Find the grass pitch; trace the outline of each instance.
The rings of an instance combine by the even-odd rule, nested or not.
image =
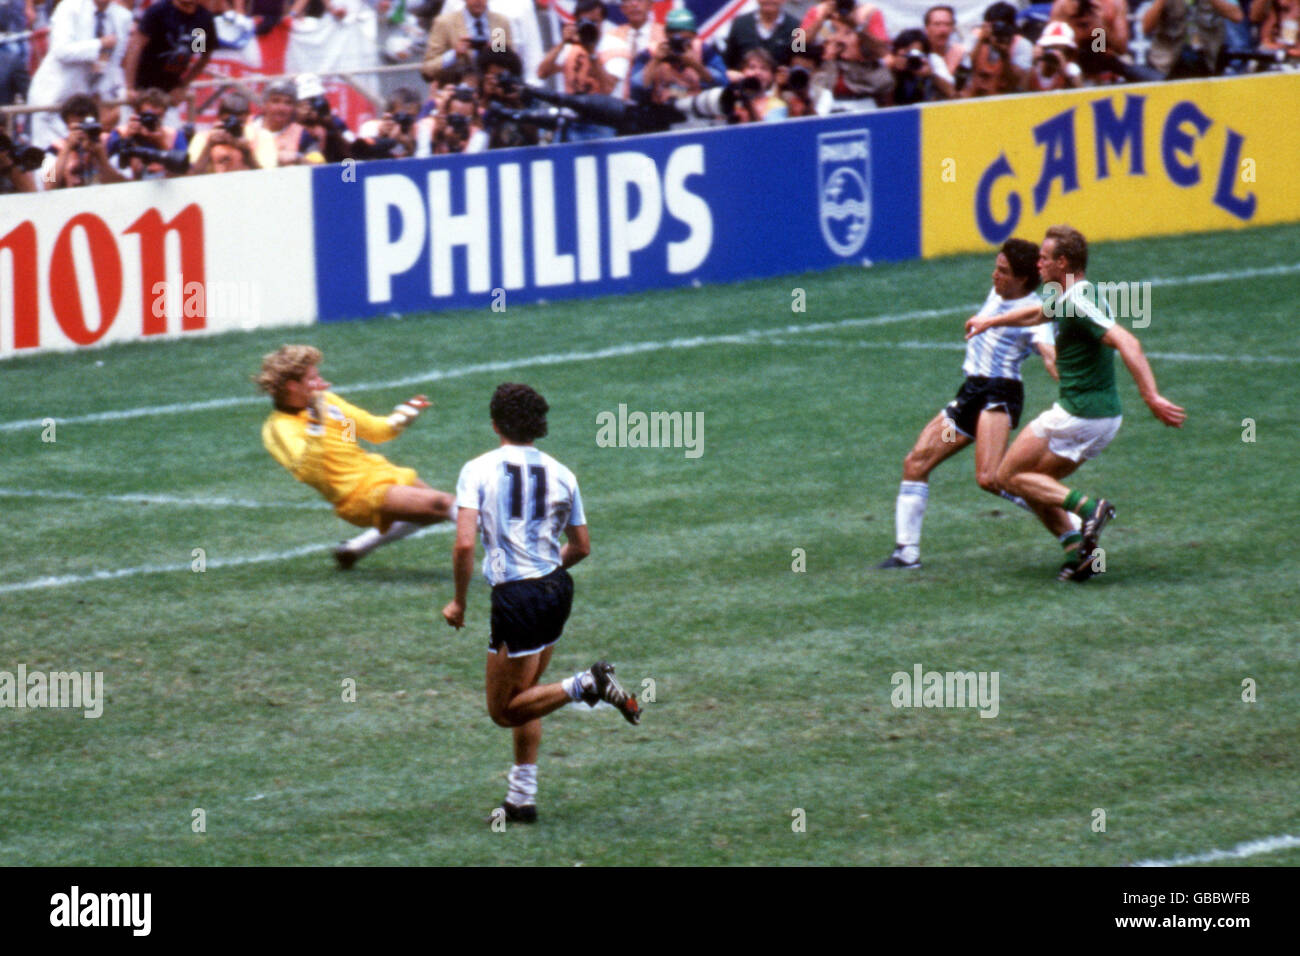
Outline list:
[[[1190,411],[1184,430],[1165,429],[1149,415],[1120,365],[1126,422],[1115,444],[1072,483],[1116,500],[1120,514],[1106,531],[1107,572],[1083,587],[1054,583],[1060,548],[1031,518],[976,488],[970,452],[934,473],[919,574],[871,571],[890,552],[900,461],[921,426],[961,383],[961,325],[989,289],[990,255],[581,303],[353,323],[24,358],[0,364],[3,423],[28,422],[0,431],[0,669],[104,671],[107,700],[99,720],[68,711],[0,709],[0,851],[9,864],[1116,864],[1206,851],[1297,831],[1300,720],[1294,603],[1297,563],[1292,483],[1297,449],[1294,227],[1097,246],[1089,274],[1100,281],[1155,281],[1150,327],[1139,331],[1163,393]],[[325,350],[324,373],[344,396],[377,412],[420,390],[436,407],[382,453],[449,490],[463,462],[493,445],[486,400],[500,380],[528,381],[552,402],[549,451],[578,473],[591,525],[593,556],[577,568],[575,611],[551,666],[555,680],[607,655],[628,687],[655,692],[637,729],[609,710],[564,709],[544,722],[539,825],[492,832],[482,821],[504,792],[510,737],[485,717],[482,686],[489,595],[476,574],[465,632],[451,632],[437,613],[450,594],[449,534],[436,532],[383,549],[343,575],[324,550],[351,530],[262,450],[258,430],[269,408],[246,381],[263,353],[286,341],[310,341]],[[924,670],[999,672],[1000,713],[891,707],[892,673]],[[619,408],[704,413],[703,450],[597,447],[596,415]],[[1026,363],[1026,421],[1053,401],[1054,385],[1035,359]],[[106,418],[98,413],[211,401],[218,405]],[[1250,857],[1257,864],[1300,864],[1300,850]],[[42,441],[44,418],[58,419],[54,442]],[[1245,679],[1257,682],[1257,702],[1242,702]]]

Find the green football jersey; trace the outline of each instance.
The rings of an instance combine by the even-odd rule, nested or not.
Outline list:
[[[1122,410],[1115,378],[1115,350],[1100,341],[1115,323],[1109,303],[1103,296],[1099,302],[1094,283],[1083,280],[1074,284],[1055,302],[1057,366],[1060,378],[1060,404],[1068,413],[1081,418],[1101,418],[1119,416]]]

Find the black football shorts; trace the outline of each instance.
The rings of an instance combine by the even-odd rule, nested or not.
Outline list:
[[[1010,415],[1013,429],[1018,427],[1024,400],[1023,384],[1020,380],[1003,378],[967,377],[954,400],[945,407],[944,413],[960,433],[971,439],[975,438],[979,415],[985,410],[1004,411]]]
[[[489,649],[495,653],[504,642],[509,657],[518,657],[536,653],[556,643],[560,637],[571,610],[574,588],[571,576],[562,567],[541,578],[507,582],[493,588],[491,598],[491,637]]]

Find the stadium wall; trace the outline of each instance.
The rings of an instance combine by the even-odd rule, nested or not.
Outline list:
[[[838,266],[990,249],[1011,233],[1034,237],[1053,222],[1071,221],[1093,239],[1117,239],[1300,220],[1300,81],[1281,75],[1044,94],[484,154],[188,178],[6,197],[0,201],[0,358],[106,344],[450,308],[486,307],[790,274]]]

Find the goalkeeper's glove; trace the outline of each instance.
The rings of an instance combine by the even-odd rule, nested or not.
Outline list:
[[[404,428],[414,421],[419,415],[421,411],[431,406],[431,402],[423,395],[418,395],[396,406],[393,412],[388,418],[388,422],[394,427],[400,429]]]

